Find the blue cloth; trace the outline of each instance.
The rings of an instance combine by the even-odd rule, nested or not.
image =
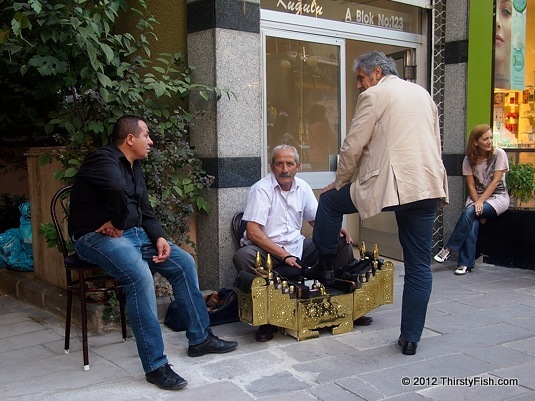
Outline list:
[[[383,209],[383,211],[394,211],[396,215],[400,242],[403,250],[405,271],[401,323],[401,336],[406,340],[412,342],[419,342],[424,328],[427,308],[432,288],[432,274],[430,268],[434,219],[440,199],[426,199]],[[351,183],[337,190],[333,189],[324,193],[320,197],[313,232],[313,240],[320,253],[324,255],[334,254],[338,243],[338,237],[342,223],[343,215],[358,212],[351,199],[350,192]]]
[[[466,208],[460,216],[457,222],[454,230],[446,246],[449,249],[458,252],[458,260],[457,265],[460,266],[475,267],[475,259],[477,239],[479,230],[480,218],[493,218],[497,216],[495,209],[487,202],[484,202],[483,207],[483,211],[480,216],[476,216],[475,212],[475,208],[473,205]]]
[[[29,256],[32,261],[31,263],[33,268],[33,259],[32,236],[31,217],[31,213],[30,202],[26,201],[19,205],[19,210],[21,214],[20,220],[20,229],[22,240],[22,245],[25,251]]]
[[[145,372],[151,372],[167,363],[157,311],[157,306],[152,272],[158,272],[169,281],[173,289],[173,294],[178,305],[180,316],[186,327],[186,334],[190,345],[196,345],[204,341],[211,332],[209,318],[204,299],[199,289],[195,262],[191,255],[172,243],[169,259],[156,265],[151,258],[159,252],[141,227],[134,227],[124,231],[122,237],[116,238],[96,233],[89,233],[79,238],[75,243],[75,250],[81,259],[98,265],[115,278],[124,286],[128,316],[135,336],[138,351]]]
[[[31,215],[30,210],[30,203],[27,201],[19,204],[18,208],[21,214],[19,228],[12,228],[0,234],[0,267],[9,267],[16,270],[23,271],[33,271],[34,267],[32,243]]]

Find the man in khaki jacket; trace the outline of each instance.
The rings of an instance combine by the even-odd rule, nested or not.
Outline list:
[[[405,276],[402,306],[401,333],[398,342],[404,355],[414,355],[423,330],[427,308],[432,286],[432,275],[430,269],[433,227],[435,213],[440,201],[447,202],[448,194],[446,172],[441,159],[441,151],[438,112],[435,104],[427,91],[420,86],[398,78],[394,60],[376,50],[356,58],[354,68],[357,75],[357,89],[361,91],[348,134],[340,150],[336,180],[321,192],[313,233],[313,240],[320,253],[318,263],[314,268],[318,279],[327,282],[333,279],[331,260],[337,245],[343,215],[358,212],[363,220],[384,211],[395,211],[404,258]]]

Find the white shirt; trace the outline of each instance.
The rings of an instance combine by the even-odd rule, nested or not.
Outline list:
[[[294,177],[294,181],[289,191],[283,191],[272,172],[251,186],[246,206],[242,220],[251,221],[259,224],[263,233],[276,244],[282,247],[291,254],[300,258],[302,257],[304,237],[301,232],[303,221],[314,221],[318,203],[310,185],[298,177]],[[247,231],[245,231],[244,237],[241,241],[241,246],[253,244],[247,237]]]

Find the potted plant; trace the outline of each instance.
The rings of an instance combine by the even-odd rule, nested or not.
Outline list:
[[[511,199],[515,205],[517,200],[520,208],[522,203],[527,203],[535,197],[535,166],[531,163],[514,163],[511,157],[509,165],[509,170],[506,175],[506,180],[507,186]]]

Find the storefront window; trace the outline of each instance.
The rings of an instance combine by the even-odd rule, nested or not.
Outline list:
[[[299,150],[301,161],[301,171],[334,171],[336,167],[336,157],[339,148],[340,128],[340,86],[339,47],[335,45],[324,44],[290,39],[266,36],[266,85],[268,114],[267,125],[268,156],[276,145],[286,143],[294,146]]]
[[[495,145],[505,148],[535,148],[535,24],[535,0],[496,0],[495,19],[494,79],[493,130]]]

